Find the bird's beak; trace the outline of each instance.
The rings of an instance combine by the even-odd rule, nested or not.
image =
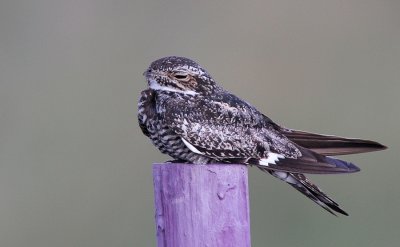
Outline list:
[[[150,77],[153,72],[154,74],[154,71],[149,68],[148,69],[147,68],[145,72],[144,70],[143,76],[146,76],[144,77],[149,78]]]

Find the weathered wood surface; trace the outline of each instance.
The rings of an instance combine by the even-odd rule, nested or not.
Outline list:
[[[250,247],[250,227],[248,181],[248,174],[247,167],[242,165],[231,165],[221,164],[201,165],[166,163],[166,164],[153,164],[153,171],[155,202],[155,216],[158,247]]]

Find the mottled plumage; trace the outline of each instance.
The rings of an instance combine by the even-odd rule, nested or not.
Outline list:
[[[289,184],[331,213],[335,211],[347,215],[338,205],[305,177],[302,173],[310,173],[323,174],[356,172],[360,169],[351,163],[325,156],[365,152],[385,149],[383,145],[372,141],[321,135],[288,129],[280,126],[264,115],[251,105],[225,90],[215,82],[205,70],[192,60],[181,57],[166,57],[153,62],[144,74],[148,82],[149,88],[141,93],[138,108],[138,114],[139,124],[143,132],[161,152],[169,155],[176,160],[198,164],[217,163],[240,163],[248,165],[254,165]]]

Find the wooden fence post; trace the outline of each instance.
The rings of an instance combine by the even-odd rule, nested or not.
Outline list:
[[[243,165],[223,164],[198,165],[186,164],[166,163],[166,164],[153,164],[153,170],[155,205],[155,216],[158,247],[250,247],[250,227],[248,181],[248,174],[247,167]]]

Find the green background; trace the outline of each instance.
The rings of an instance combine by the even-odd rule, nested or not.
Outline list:
[[[275,121],[288,127],[322,133],[377,140],[390,147],[386,151],[345,157],[363,168],[361,173],[337,176],[311,176],[314,181],[350,213],[349,217],[333,217],[285,184],[252,168],[250,172],[252,246],[399,246],[400,234],[399,136],[400,120],[400,1],[353,1],[156,1],[100,1],[8,0],[0,2],[0,247],[155,246],[151,164],[169,159],[159,153],[141,133],[136,120],[138,94],[147,86],[142,74],[151,61],[163,56],[178,55],[193,58],[206,68],[221,85],[253,104]]]

